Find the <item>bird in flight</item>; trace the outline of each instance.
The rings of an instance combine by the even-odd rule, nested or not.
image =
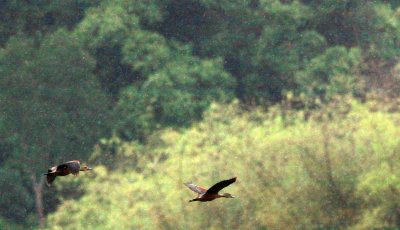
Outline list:
[[[57,176],[65,176],[71,174],[75,175],[76,176],[78,175],[80,171],[84,171],[93,170],[87,166],[80,167],[80,161],[78,160],[73,160],[56,166],[54,166],[48,169],[48,172],[44,174],[47,178],[47,185],[50,186]]]
[[[221,197],[228,198],[233,198],[235,197],[228,193],[218,194],[220,190],[228,186],[236,181],[236,177],[230,179],[221,181],[217,183],[208,189],[208,190],[202,187],[196,185],[191,182],[188,182],[184,183],[187,187],[198,194],[197,198],[195,198],[191,200],[189,200],[189,202],[198,201],[202,202],[211,201],[217,198],[223,198]]]

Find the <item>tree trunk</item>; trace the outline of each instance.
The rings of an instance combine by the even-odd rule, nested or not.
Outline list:
[[[33,173],[31,177],[32,181],[33,189],[35,196],[35,205],[38,216],[39,223],[39,227],[43,229],[45,225],[45,219],[43,203],[43,192],[44,182],[44,178],[42,175],[38,183],[36,180],[36,177]]]
[[[333,196],[335,202],[339,205],[339,207],[343,209],[347,207],[347,201],[340,188],[336,183],[333,173],[332,164],[329,148],[329,142],[330,142],[328,134],[326,130],[327,130],[326,125],[324,125],[323,128],[323,134],[324,138],[323,143],[323,148],[325,160],[326,173],[327,179],[331,190],[332,198]]]

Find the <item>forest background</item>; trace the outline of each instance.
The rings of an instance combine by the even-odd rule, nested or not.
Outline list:
[[[96,0],[10,1],[0,1],[0,229],[326,229],[400,229],[400,0],[390,0]],[[239,197],[235,199],[221,199],[208,203],[187,203],[195,195],[182,184],[191,180],[206,187],[236,175],[239,180],[225,190]],[[92,172],[57,179],[52,187],[45,186],[43,175],[49,167],[73,159],[78,159],[94,168]]]

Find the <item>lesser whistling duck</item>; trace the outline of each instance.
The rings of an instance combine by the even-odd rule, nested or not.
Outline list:
[[[71,174],[75,175],[76,176],[78,175],[80,171],[84,171],[93,170],[87,166],[80,167],[80,161],[78,160],[73,160],[57,166],[54,166],[48,169],[48,173],[43,174],[47,176],[47,184],[50,186],[51,183],[55,180],[56,176],[65,176]]]
[[[188,188],[197,193],[198,193],[198,197],[191,200],[189,200],[189,202],[198,201],[202,202],[211,201],[217,198],[223,198],[221,197],[228,198],[233,198],[235,197],[228,193],[220,194],[218,194],[219,191],[228,186],[236,181],[236,177],[230,179],[221,181],[217,183],[208,189],[208,190],[199,186],[196,185],[191,182],[184,183]]]

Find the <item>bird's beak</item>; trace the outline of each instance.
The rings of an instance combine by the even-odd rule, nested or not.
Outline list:
[[[94,170],[92,168],[88,168],[88,170]]]

